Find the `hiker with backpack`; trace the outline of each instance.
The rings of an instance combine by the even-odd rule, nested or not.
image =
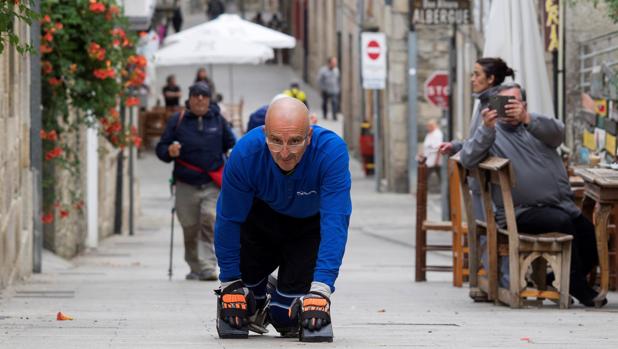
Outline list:
[[[220,189],[225,155],[235,144],[234,134],[221,114],[218,105],[211,102],[211,91],[208,85],[199,82],[189,87],[188,109],[175,114],[168,120],[165,131],[156,147],[157,158],[167,163],[174,162],[173,177],[176,188],[175,204],[176,212],[184,233],[185,259],[191,271],[186,275],[186,279],[208,281],[217,280],[216,268],[217,264],[213,246],[216,205]]]

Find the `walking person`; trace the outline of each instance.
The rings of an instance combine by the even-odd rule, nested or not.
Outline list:
[[[247,337],[247,322],[250,329],[263,333],[266,325],[256,314],[268,314],[268,320],[283,337],[298,337],[299,331],[313,331],[316,341],[332,341],[330,322],[330,299],[343,257],[351,211],[349,159],[346,143],[333,132],[315,125],[311,127],[308,111],[304,104],[295,98],[284,96],[273,101],[268,108],[265,126],[256,128],[246,134],[234,149],[225,169],[222,189],[217,208],[217,219],[215,233],[215,247],[221,272],[220,276],[218,330],[220,337]],[[278,268],[277,284],[267,291],[269,275]],[[298,304],[299,314],[294,311],[293,303]],[[298,318],[302,319],[300,328]]]
[[[216,261],[213,247],[214,237],[214,227],[216,202],[220,191],[213,174],[222,169],[225,153],[235,145],[235,137],[220,114],[218,105],[210,103],[211,91],[205,83],[196,83],[189,88],[188,110],[174,114],[167,123],[166,128],[156,148],[156,153],[159,159],[167,163],[174,162],[173,176],[176,187],[175,205],[178,218],[184,233],[185,259],[191,271],[186,275],[186,280],[217,280]]]
[[[217,95],[215,85],[211,78],[208,75],[207,71],[204,67],[200,67],[202,68],[199,68],[196,74],[195,83],[202,82],[207,84],[209,88],[212,95],[212,96],[216,96]]]
[[[166,85],[163,87],[162,92],[164,97],[165,103],[166,108],[175,108],[180,106],[180,99],[182,95],[180,87],[177,85],[175,75],[169,75],[166,80]]]
[[[327,119],[328,104],[331,103],[332,119],[336,121],[339,110],[340,86],[340,73],[337,64],[337,57],[330,57],[327,61],[326,65],[320,68],[317,79],[319,90],[320,88],[322,99],[322,106],[323,118]]]

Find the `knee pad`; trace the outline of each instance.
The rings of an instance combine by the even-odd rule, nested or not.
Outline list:
[[[298,326],[298,319],[291,319],[289,315],[289,310],[295,299],[304,295],[305,294],[290,294],[284,293],[277,289],[272,293],[269,312],[271,324],[280,332],[284,331],[287,332],[291,329],[296,329]]]

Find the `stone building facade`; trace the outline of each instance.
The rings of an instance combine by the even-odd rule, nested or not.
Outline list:
[[[0,289],[12,282],[28,275],[32,270],[33,260],[32,255],[33,233],[32,174],[30,167],[30,60],[29,54],[21,55],[12,46],[7,45],[0,57],[0,149],[0,217]],[[23,41],[27,42],[30,36],[29,27],[18,20],[15,24],[15,31]]]
[[[363,31],[377,31],[385,33],[387,40],[387,84],[385,90],[378,92],[381,120],[382,164],[377,164],[382,172],[381,188],[386,191],[409,192],[408,158],[417,154],[408,154],[408,87],[408,55],[409,1],[405,0],[382,1],[370,0],[347,0],[317,1],[295,0],[282,7],[284,18],[290,25],[290,33],[299,40],[290,61],[307,81],[315,85],[318,70],[330,56],[338,57],[341,76],[341,110],[344,116],[344,138],[354,154],[359,155],[359,139],[362,122],[373,122],[372,109],[373,91],[363,90],[361,82],[361,58],[360,36]],[[418,97],[417,123],[422,126],[428,119],[441,117],[441,110],[429,105],[422,95],[422,82],[433,70],[445,70],[448,66],[448,49],[445,38],[449,28],[433,28],[419,28],[418,36],[419,60]],[[423,137],[421,132],[419,140]]]

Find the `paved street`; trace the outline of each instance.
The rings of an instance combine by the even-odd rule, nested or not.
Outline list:
[[[449,273],[429,274],[429,282],[413,283],[414,206],[413,197],[407,194],[375,194],[373,179],[365,178],[357,161],[351,164],[353,183],[353,211],[346,254],[333,298],[334,344],[302,344],[294,339],[275,338],[272,332],[265,336],[254,335],[248,340],[219,340],[215,328],[215,297],[211,291],[219,285],[215,282],[184,281],[188,269],[184,263],[180,225],[175,226],[174,277],[168,282],[169,231],[171,202],[167,182],[171,167],[158,161],[153,154],[147,152],[138,162],[141,208],[135,236],[116,236],[102,241],[98,249],[89,251],[69,262],[47,253],[43,262],[44,272],[12,286],[0,293],[0,348],[281,348],[310,346],[340,348],[423,347],[445,347],[450,348],[481,347],[528,348],[537,347],[574,348],[618,348],[618,293],[609,294],[609,305],[602,309],[587,309],[578,305],[562,311],[552,304],[545,308],[516,310],[484,303],[472,303],[465,288],[452,288]],[[265,70],[268,74],[279,73],[271,76],[272,84],[284,84],[288,68],[272,66]],[[430,196],[430,216],[438,217],[439,197]],[[431,254],[430,263],[450,263],[448,254]],[[55,321],[58,310],[74,317],[73,321]],[[310,91],[310,103],[317,103],[315,91]],[[274,94],[272,88],[264,96]],[[262,74],[262,81],[271,81]]]

